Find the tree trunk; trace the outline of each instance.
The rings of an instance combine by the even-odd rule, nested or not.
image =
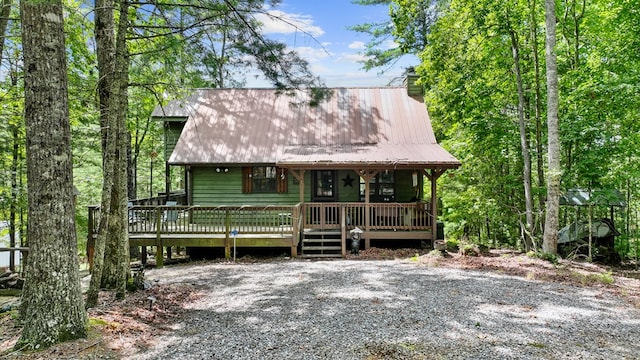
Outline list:
[[[542,132],[543,132],[541,119],[542,115],[542,100],[540,78],[540,63],[538,53],[538,22],[536,16],[537,12],[536,0],[529,0],[530,18],[531,48],[534,70],[535,82],[535,113],[536,135],[537,172],[538,186],[542,189],[545,185],[544,166]],[[538,201],[540,212],[544,208],[545,204],[544,199],[544,195],[542,191],[538,191]]]
[[[79,278],[73,185],[73,173],[67,86],[67,70],[62,1],[23,1],[21,3],[21,14],[25,77],[25,111],[28,191],[28,220],[30,253],[26,260],[25,283],[22,296],[21,314],[24,324],[22,334],[15,347],[33,349],[47,347],[56,343],[86,336],[86,314],[84,310]]]
[[[127,206],[128,198],[128,153],[130,152],[131,136],[127,128],[128,93],[129,79],[130,56],[128,51],[127,38],[129,24],[129,20],[128,16],[120,16],[118,35],[116,45],[116,83],[118,91],[117,93],[118,97],[117,108],[119,131],[121,141],[119,144],[119,152],[121,161],[118,175],[120,180],[119,185],[120,204],[122,224],[120,230],[120,241],[119,248],[120,252],[119,271],[120,275],[116,290],[116,298],[121,299],[125,297],[126,291],[127,280],[130,274],[130,252],[128,226],[128,210]],[[129,14],[129,0],[123,0],[120,5],[120,14]]]
[[[559,137],[558,102],[559,102],[558,87],[557,61],[555,52],[556,38],[556,25],[555,0],[545,0],[546,43],[547,99],[548,152],[548,157],[549,167],[547,177],[547,201],[546,208],[545,227],[543,241],[543,251],[547,253],[557,254],[558,229],[559,225],[559,202],[561,177],[560,158],[561,149]]]
[[[9,238],[10,240],[9,247],[16,247],[16,215],[18,200],[17,172],[18,156],[18,129],[16,125],[11,125],[11,127],[13,138],[13,146],[11,172],[11,186],[12,190],[11,197],[9,223]],[[0,63],[2,63],[5,36],[12,5],[12,0],[2,0],[2,8],[0,11],[0,31],[3,36],[0,42]],[[15,252],[11,251],[9,254],[9,264],[10,270],[15,272]],[[17,86],[15,77],[11,75],[12,88]]]
[[[15,247],[17,243],[16,240],[16,217],[18,209],[19,195],[18,181],[17,177],[18,173],[19,151],[19,134],[17,125],[11,125],[13,140],[12,160],[11,169],[11,198],[10,207],[9,230],[10,247]],[[9,262],[10,270],[15,273],[15,252],[11,251],[9,254],[10,257]]]
[[[509,31],[511,42],[518,97],[518,111],[519,127],[521,150],[523,161],[523,179],[525,202],[525,218],[526,222],[524,232],[524,238],[525,250],[528,251],[533,248],[532,236],[533,222],[533,204],[531,186],[531,162],[527,126],[524,111],[525,96],[520,67],[519,46],[515,32],[512,29]]]
[[[128,16],[120,16],[115,44],[114,69],[112,80],[108,113],[110,118],[110,123],[116,125],[116,141],[114,157],[113,185],[110,212],[108,241],[105,256],[105,266],[102,276],[102,283],[104,287],[116,289],[116,298],[123,298],[125,294],[127,277],[129,273],[129,255],[127,204],[128,195],[127,186],[127,169],[128,165],[127,152],[129,137],[126,124],[128,73],[128,56],[126,40],[128,25]],[[120,5],[120,14],[128,14],[128,0],[121,0]]]
[[[108,232],[109,218],[111,214],[111,202],[113,186],[116,142],[117,136],[115,119],[109,118],[109,106],[114,66],[112,59],[115,53],[114,26],[113,14],[114,10],[113,0],[95,0],[95,23],[96,49],[99,75],[98,90],[100,109],[101,136],[103,156],[103,182],[100,215],[97,237],[95,243],[94,257],[91,280],[87,295],[87,308],[96,307],[101,284],[104,266],[104,257]]]

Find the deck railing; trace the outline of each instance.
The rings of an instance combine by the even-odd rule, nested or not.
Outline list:
[[[395,231],[399,230],[412,231],[423,231],[431,228],[431,215],[422,203],[372,203],[368,204],[356,202],[350,203],[326,202],[328,203],[304,203],[304,210],[300,212],[300,205],[290,206],[218,206],[214,207],[202,206],[157,206],[135,205],[128,208],[129,234],[147,234],[151,233],[174,234],[227,234],[235,229],[241,234],[267,234],[290,233],[294,228],[299,229],[341,229],[343,223],[348,230],[358,227],[364,230],[379,231]],[[99,206],[89,206],[89,236],[97,234],[100,212]],[[297,214],[303,214],[302,218]]]
[[[183,234],[214,233],[224,233],[234,229],[242,233],[276,233],[285,230],[290,231],[297,217],[294,211],[295,206],[218,206],[214,207],[200,206],[139,206],[135,205],[128,208],[129,233],[154,233],[159,230],[163,233]],[[304,216],[300,224],[302,228],[337,229],[341,228],[342,210],[344,209],[346,227],[350,228],[359,227],[364,229],[368,225],[369,230],[425,230],[431,228],[431,216],[421,203],[372,203],[368,205],[363,203],[304,203]],[[89,221],[90,233],[97,234],[100,211],[99,206],[89,206]]]
[[[292,231],[294,219],[298,217],[295,206],[218,206],[214,207],[198,206],[139,206],[135,205],[128,208],[129,234],[138,234],[160,233],[165,234],[226,234],[236,229],[241,234],[280,234]],[[90,234],[97,234],[100,215],[100,208],[96,206],[89,206],[89,224]]]

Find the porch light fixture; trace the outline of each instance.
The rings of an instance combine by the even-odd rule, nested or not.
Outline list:
[[[416,171],[414,171],[412,175],[412,182],[414,187],[418,186],[418,175]]]
[[[216,172],[221,173],[219,172],[228,173],[229,169],[226,167],[217,167],[216,170]]]

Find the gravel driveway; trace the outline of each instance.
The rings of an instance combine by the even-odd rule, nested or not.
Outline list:
[[[199,300],[186,306],[191,310],[176,325],[170,336],[161,337],[144,355],[136,355],[136,359],[608,359],[636,359],[640,357],[640,311],[622,300],[595,288],[582,288],[559,284],[534,281],[492,273],[420,266],[410,261],[292,261],[252,264],[210,264],[171,267],[149,270],[145,277],[162,282],[193,284],[206,294]]]

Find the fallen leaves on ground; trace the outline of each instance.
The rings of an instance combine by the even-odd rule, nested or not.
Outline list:
[[[114,295],[109,292],[101,292],[99,300],[99,306],[88,310],[89,326],[89,338],[62,343],[45,350],[33,353],[11,352],[11,349],[19,337],[20,329],[10,313],[0,314],[0,331],[3,335],[0,341],[0,358],[20,360],[71,359],[119,359],[148,348],[155,337],[172,330],[171,326],[180,315],[186,311],[183,306],[196,300],[200,295],[199,291],[191,285],[156,285],[147,290],[129,293],[125,299],[120,301],[114,300]]]

